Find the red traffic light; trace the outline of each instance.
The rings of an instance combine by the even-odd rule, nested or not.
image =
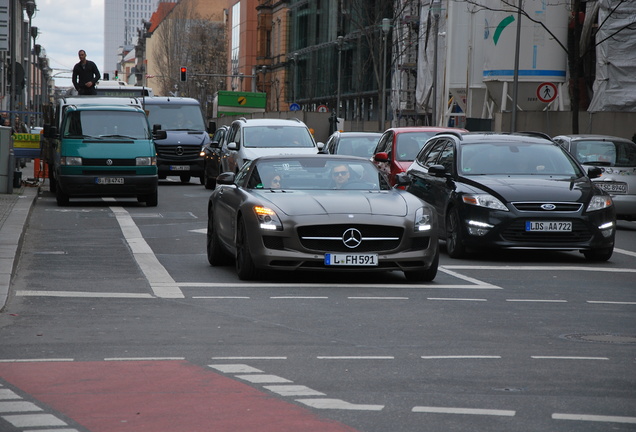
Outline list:
[[[187,67],[181,67],[180,70],[180,81],[184,82],[187,81]]]

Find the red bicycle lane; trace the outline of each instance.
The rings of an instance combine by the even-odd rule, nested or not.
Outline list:
[[[186,361],[151,361],[62,362],[20,362],[0,364],[0,378],[26,393],[36,402],[41,402],[92,432],[240,432],[244,431],[279,432],[356,432],[357,430],[337,422],[320,418],[309,410],[284,401],[247,385]]]

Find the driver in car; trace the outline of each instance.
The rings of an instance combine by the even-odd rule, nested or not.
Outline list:
[[[349,167],[345,164],[341,164],[333,167],[332,169],[331,176],[334,183],[336,189],[341,189],[346,186],[350,179],[350,174]]]

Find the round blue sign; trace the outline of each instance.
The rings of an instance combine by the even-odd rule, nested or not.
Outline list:
[[[297,103],[292,103],[290,106],[290,111],[300,111],[301,109],[300,105]]]

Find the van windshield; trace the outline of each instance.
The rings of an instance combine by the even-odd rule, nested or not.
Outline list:
[[[160,124],[162,130],[188,130],[201,131],[205,130],[203,118],[201,111],[198,105],[182,105],[170,103],[166,105],[156,105],[146,104],[145,107],[151,125]]]
[[[150,139],[151,135],[148,123],[146,117],[140,112],[94,111],[75,111],[69,113],[63,126],[61,135],[65,138],[105,138],[138,139]]]

